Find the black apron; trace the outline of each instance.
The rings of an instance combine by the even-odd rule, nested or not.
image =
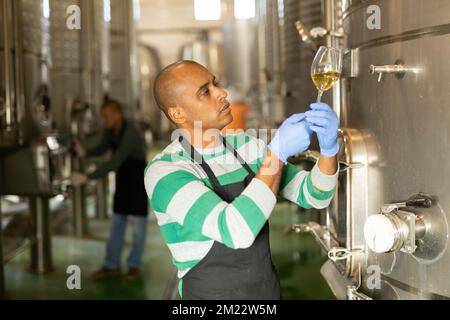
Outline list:
[[[183,277],[182,288],[182,300],[200,299],[223,300],[275,300],[281,298],[279,282],[272,262],[269,241],[269,225],[267,221],[251,246],[245,249],[232,249],[216,241],[206,256]],[[222,139],[225,147],[231,151],[248,173],[244,181],[221,186],[213,172],[200,155],[186,140],[180,137],[179,141],[188,154],[200,165],[207,175],[216,193],[225,201],[230,203],[242,192],[255,176],[255,174],[237,152],[227,143],[226,139]]]
[[[146,161],[129,157],[127,157],[117,170],[115,176],[115,190],[113,202],[113,207],[114,213],[139,216],[147,216],[148,210],[148,201],[145,189],[144,181],[143,177],[146,166]],[[114,153],[119,148],[125,131],[128,124],[124,121],[117,140],[111,141],[111,146]]]

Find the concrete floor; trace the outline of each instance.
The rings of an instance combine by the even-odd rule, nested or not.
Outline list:
[[[92,237],[81,239],[63,236],[52,236],[54,272],[46,275],[39,275],[28,272],[29,254],[28,249],[17,256],[5,266],[6,299],[163,299],[174,270],[171,264],[170,254],[163,241],[155,220],[149,219],[149,229],[145,252],[143,258],[142,279],[132,283],[127,283],[124,276],[113,279],[104,280],[93,282],[89,275],[101,265],[109,229],[109,220],[89,220],[89,225]],[[292,218],[301,219],[302,214],[292,214],[288,203],[282,203],[277,205],[270,220],[271,224],[271,247],[273,259],[281,281],[283,299],[335,299],[319,272],[321,266],[326,259],[321,253],[319,247],[310,234],[283,234],[285,227],[293,222]],[[68,275],[65,271],[69,265],[78,265],[81,270],[81,290],[69,290],[66,285]],[[123,262],[129,250],[131,239],[131,230],[127,230],[127,238],[123,256]]]

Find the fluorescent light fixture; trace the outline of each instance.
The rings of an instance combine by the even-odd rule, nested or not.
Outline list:
[[[284,19],[284,0],[278,0],[278,16],[280,19]]]
[[[135,21],[139,21],[141,17],[141,15],[140,8],[141,10],[140,4],[140,0],[133,0],[133,11],[134,19]]]
[[[111,9],[110,0],[104,0],[103,3],[103,17],[105,22],[110,22],[111,20]]]
[[[44,18],[49,19],[50,15],[50,7],[49,0],[44,0],[43,3],[43,14]]]
[[[219,0],[195,0],[194,4],[195,12],[195,19],[198,20],[219,20],[221,17],[221,1]]]
[[[250,19],[255,17],[255,0],[234,0],[234,15],[236,19]]]

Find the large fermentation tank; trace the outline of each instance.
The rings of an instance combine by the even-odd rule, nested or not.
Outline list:
[[[142,119],[142,111],[139,96],[140,81],[139,58],[136,25],[140,17],[140,12],[139,1],[133,0],[126,1],[122,0],[110,0],[111,10],[111,23],[110,46],[111,62],[110,85],[110,97],[116,99],[123,105],[125,116],[129,119],[139,123]]]
[[[38,135],[44,135],[50,132],[52,123],[49,78],[50,55],[49,44],[49,10],[46,1],[21,0],[23,1],[1,1],[0,17],[2,26],[2,31],[0,37],[0,68],[1,72],[0,81],[0,147],[11,147],[25,144]]]
[[[51,35],[52,63],[53,103],[58,107],[55,107],[55,124],[59,130],[75,135],[82,139],[85,134],[95,132],[99,126],[99,108],[109,92],[109,76],[110,70],[109,41],[110,1],[100,0],[79,0],[75,1],[63,0],[58,1],[52,0],[50,4],[51,10]],[[67,20],[79,13],[81,14],[79,28],[75,24],[71,25],[72,20]],[[77,120],[82,117],[78,129]]]
[[[224,72],[223,48],[222,44],[214,43],[209,39],[209,35],[207,31],[200,31],[198,35],[196,40],[191,43],[186,44],[182,47],[181,52],[181,60],[192,60],[197,62],[206,67],[213,74],[219,79],[223,79]]]
[[[450,299],[450,278],[447,271],[450,264],[450,252],[448,247],[450,200],[450,182],[444,178],[450,175],[446,150],[448,145],[450,113],[447,109],[450,78],[448,73],[450,49],[446,44],[450,39],[450,4],[447,0],[415,1],[402,0],[396,1],[381,0],[377,1],[345,1],[343,19],[346,38],[346,52],[344,58],[341,122],[343,129],[341,159],[350,165],[340,175],[338,190],[333,206],[329,210],[330,220],[326,230],[333,240],[328,242],[329,247],[343,247],[349,256],[324,266],[322,272],[339,297],[387,299]],[[379,28],[374,27],[379,16]]]
[[[256,30],[256,24],[252,19],[245,20],[229,20],[224,23],[224,64],[226,72],[226,81],[227,85],[235,88],[236,90],[244,95],[250,94],[258,89],[258,68],[256,54],[258,49],[257,45]]]
[[[48,1],[37,1],[31,0],[9,1],[5,0],[0,3],[2,22],[1,54],[2,62],[1,91],[2,111],[0,132],[1,140],[0,167],[1,173],[0,194],[25,196],[29,198],[32,235],[36,240],[31,245],[31,270],[42,272],[50,271],[52,267],[51,258],[49,220],[49,197],[62,191],[64,179],[67,177],[68,159],[63,137],[54,131],[53,107],[51,97],[51,82],[50,78],[51,62],[49,19],[50,10]]]
[[[32,195],[51,195],[61,186],[60,182],[64,179],[66,158],[64,156],[63,138],[54,129],[54,119],[53,115],[55,107],[52,103],[50,71],[51,70],[49,18],[50,10],[48,1],[20,0],[22,1],[2,1],[2,16],[10,18],[2,21],[3,25],[3,46],[2,55],[4,59],[2,66],[4,72],[1,85],[4,93],[6,125],[4,121],[0,131],[3,136],[9,137],[10,132],[17,131],[16,139],[13,144],[7,142],[6,146],[14,146],[14,148],[3,149],[1,161],[1,168],[3,172],[3,177],[0,189],[1,194]]]
[[[81,39],[81,30],[77,29],[69,29],[67,25],[67,20],[68,16],[67,11],[70,5],[80,7],[80,1],[50,1],[51,23],[51,47],[53,55],[52,60],[53,67],[51,75],[54,86],[52,92],[52,99],[55,106],[54,119],[55,117],[55,125],[59,130],[71,133],[71,113],[76,104],[81,104],[80,72],[81,70]]]
[[[224,84],[231,94],[231,100],[233,97],[245,97],[245,102],[250,105],[257,115],[262,115],[261,104],[259,93],[259,68],[258,63],[259,55],[257,25],[254,19],[246,19],[240,20],[234,19],[230,19],[224,22],[224,45]],[[255,123],[248,125],[255,128],[260,127],[263,119],[256,119]]]
[[[58,131],[84,143],[95,138],[101,132],[100,113],[100,107],[109,93],[110,62],[109,47],[111,12],[110,2],[106,0],[79,0],[75,1],[63,0],[51,0],[50,4],[51,20],[52,77],[52,99],[55,106],[55,125]],[[88,234],[86,218],[86,195],[84,186],[73,187],[72,195],[74,226],[76,236],[82,236]],[[104,181],[98,181],[98,211],[100,216],[106,216]],[[78,158],[72,158],[72,170],[80,172],[85,171],[85,164],[83,160]]]
[[[100,117],[100,107],[110,93],[110,83],[109,81],[111,69],[110,52],[110,30],[111,12],[110,1],[106,0],[83,0],[81,4],[81,10],[85,13],[82,17],[83,32],[81,38],[82,51],[81,58],[82,73],[81,78],[82,91],[84,100],[89,107],[89,111],[87,116],[92,127],[84,128],[85,134],[99,131]]]
[[[145,123],[149,126],[149,130],[151,135],[149,140],[146,136],[146,141],[160,138],[161,132],[161,120],[165,117],[156,104],[153,93],[153,89],[154,81],[157,75],[161,70],[161,64],[158,52],[155,48],[143,45],[139,45],[140,76],[140,82],[141,86],[140,95],[140,101],[145,119]]]
[[[59,116],[58,120],[59,130],[71,136],[72,140],[77,140],[87,144],[94,140],[98,140],[102,130],[100,118],[100,108],[109,95],[110,87],[111,60],[110,55],[110,38],[111,6],[109,0],[81,0],[77,1],[52,1],[52,51],[55,55],[53,73],[55,103],[58,103]],[[87,222],[86,203],[87,199],[86,186],[72,187],[72,211],[74,230],[75,235],[81,237],[89,233]],[[96,204],[96,217],[106,218],[107,214],[107,177],[96,182],[96,188],[94,193]],[[83,159],[72,157],[72,170],[82,172],[86,170],[87,164]],[[69,18],[79,14],[79,26],[74,27],[68,24]]]
[[[262,0],[256,2],[257,43],[258,51],[257,61],[258,77],[259,84],[258,89],[259,102],[261,106],[262,126],[273,128],[278,126],[284,120],[285,114],[284,102],[282,95],[282,77],[281,32],[279,15],[282,8],[279,8],[279,4],[277,0]]]

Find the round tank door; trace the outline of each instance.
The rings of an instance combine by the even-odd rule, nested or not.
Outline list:
[[[382,207],[380,214],[375,214],[368,217],[365,222],[364,227],[364,236],[366,244],[370,250],[378,254],[399,251],[412,254],[416,258],[424,262],[433,262],[440,258],[447,245],[448,229],[444,211],[437,201],[427,194],[420,193],[414,195],[407,200],[403,202],[387,204]]]
[[[377,214],[369,216],[364,225],[364,235],[367,246],[375,253],[382,253],[394,251],[401,249],[407,240],[410,231],[407,225],[399,218],[394,214]]]

